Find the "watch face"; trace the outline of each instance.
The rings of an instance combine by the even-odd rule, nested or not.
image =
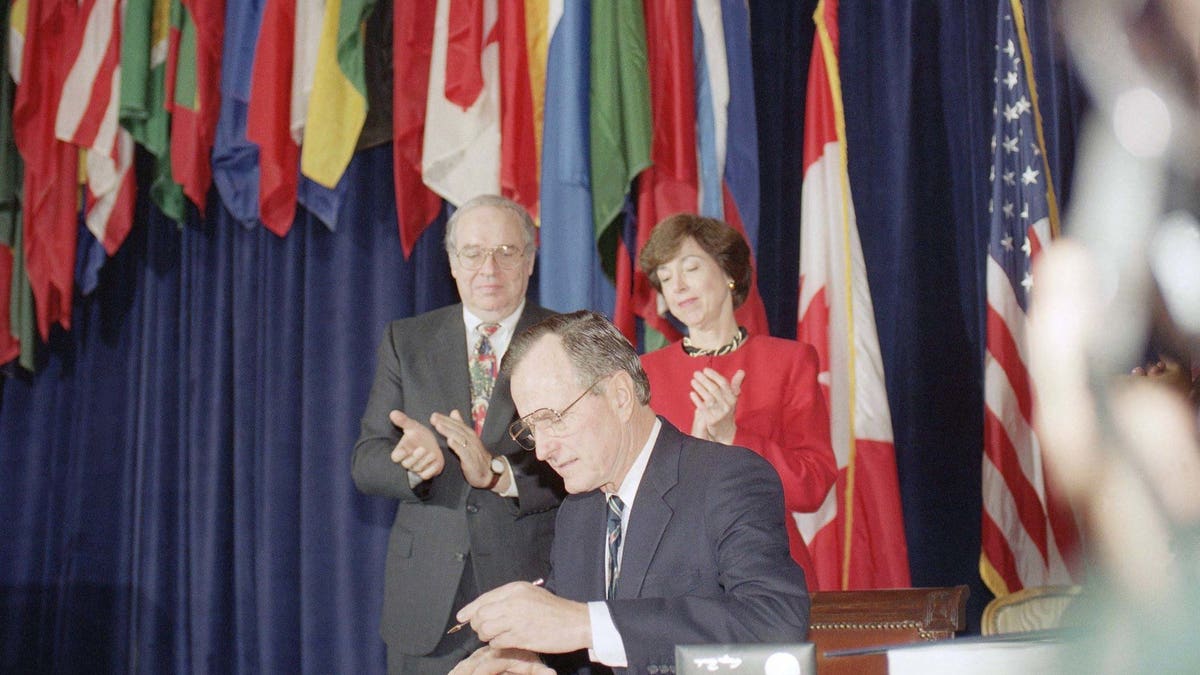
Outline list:
[[[500,457],[496,457],[491,460],[491,468],[494,474],[502,474],[505,469],[505,463]]]

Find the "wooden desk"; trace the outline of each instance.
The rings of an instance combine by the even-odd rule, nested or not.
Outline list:
[[[835,591],[813,592],[809,638],[817,647],[818,672],[822,675],[887,673],[886,653],[882,652],[850,656],[826,656],[827,652],[894,645],[951,638],[965,627],[965,606],[969,591],[966,585],[953,587],[914,588],[859,591]]]

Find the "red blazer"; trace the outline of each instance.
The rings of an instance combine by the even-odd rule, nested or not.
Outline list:
[[[651,408],[685,432],[691,429],[695,410],[689,396],[692,375],[697,369],[712,368],[730,380],[739,368],[747,371],[735,412],[737,430],[733,444],[749,448],[768,460],[779,474],[784,488],[785,508],[795,512],[813,512],[821,505],[837,477],[837,464],[830,442],[830,424],[825,397],[817,378],[819,366],[817,353],[810,345],[769,336],[751,335],[739,349],[725,355],[694,357],[686,355],[680,341],[643,356],[641,360],[651,383]],[[789,520],[789,539],[793,558],[803,566],[809,579],[815,579],[808,551],[794,522]]]

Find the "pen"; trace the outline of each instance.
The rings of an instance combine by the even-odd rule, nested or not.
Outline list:
[[[465,621],[457,624],[450,628],[446,633],[447,635],[455,633],[462,629],[469,622]],[[544,579],[539,578],[529,583],[531,583],[534,586],[542,586],[544,583]]]

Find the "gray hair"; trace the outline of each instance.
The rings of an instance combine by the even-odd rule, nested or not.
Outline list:
[[[634,384],[639,403],[646,406],[650,400],[650,384],[635,349],[610,321],[600,314],[585,309],[569,314],[554,315],[527,329],[513,339],[503,360],[502,371],[509,377],[523,360],[530,348],[544,336],[555,335],[561,339],[563,347],[574,369],[579,386],[585,387],[620,370],[628,373]]]
[[[519,204],[503,196],[491,194],[483,194],[469,199],[456,209],[447,222],[444,241],[444,245],[447,251],[451,253],[455,250],[455,232],[458,221],[462,215],[476,208],[485,207],[490,207],[506,211],[522,226],[527,252],[531,247],[536,247],[536,227],[531,217],[525,208]]]

